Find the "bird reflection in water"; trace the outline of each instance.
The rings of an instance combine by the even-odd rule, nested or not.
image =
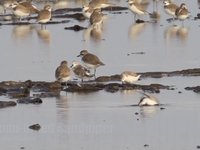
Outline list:
[[[146,25],[146,23],[133,23],[129,28],[129,38],[133,39],[134,40],[143,32]]]
[[[92,26],[88,27],[83,33],[83,40],[85,41],[89,41],[90,39],[90,38],[94,40],[95,41],[100,41],[102,38],[102,29],[100,28],[97,29],[92,27]]]
[[[16,27],[15,25],[12,31],[12,36],[15,40],[16,39],[24,40],[31,36],[33,32],[34,26],[30,25],[17,25]]]
[[[157,0],[153,0],[153,5],[152,3],[153,7],[153,11],[154,12],[150,13],[150,17],[156,21],[158,21],[160,18],[160,12],[158,10],[158,3],[161,1]]]
[[[152,107],[140,107],[140,114],[142,118],[152,118],[157,112],[159,108],[155,106],[150,106]]]
[[[37,29],[37,35],[40,40],[41,38],[41,41],[45,44],[50,44],[51,40],[51,34],[49,30],[45,29]]]
[[[167,42],[172,41],[174,39],[179,41],[184,42],[187,40],[188,36],[188,29],[189,31],[188,27],[180,26],[176,26],[174,25],[166,28],[164,33],[164,37],[166,41]]]

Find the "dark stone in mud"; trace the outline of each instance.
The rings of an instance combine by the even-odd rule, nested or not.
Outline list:
[[[15,103],[17,102],[12,101],[0,101],[0,108],[10,107],[18,105]]]
[[[144,144],[144,147],[149,147],[149,145],[148,144]]]
[[[139,115],[139,113],[137,112],[135,112],[135,115]]]
[[[164,110],[166,108],[162,107],[161,106],[160,110]]]
[[[83,30],[88,28],[77,25],[75,25],[70,27],[66,27],[63,29],[67,30],[71,30],[78,31]]]
[[[138,25],[140,23],[144,23],[146,21],[138,19],[135,21]]]
[[[22,98],[17,100],[17,103],[24,104],[41,104],[42,103],[42,99],[38,98],[37,98],[25,97],[27,98]]]
[[[200,145],[197,145],[196,148],[199,149],[200,149]]]
[[[186,87],[185,90],[191,90],[196,93],[200,93],[200,86],[195,86],[197,87]]]
[[[30,125],[29,128],[33,130],[37,130],[37,131],[41,129],[41,126],[38,124],[32,124],[34,125]]]

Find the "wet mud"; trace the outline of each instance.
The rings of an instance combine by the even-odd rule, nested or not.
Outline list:
[[[56,81],[52,82],[38,81],[34,81],[28,80],[23,82],[11,81],[6,81],[0,82],[0,94],[8,97],[11,99],[17,99],[17,103],[22,104],[42,104],[42,98],[53,97],[57,97],[61,91],[70,92],[94,92],[102,90],[113,93],[122,90],[139,90],[152,93],[158,93],[162,90],[175,90],[177,85],[165,85],[154,83],[148,85],[134,84],[121,84],[121,74],[106,76],[102,76],[98,77],[94,80],[84,81],[85,82],[77,81],[70,81],[66,83],[60,83]],[[144,80],[146,78],[159,78],[177,76],[200,76],[200,68],[195,68],[193,69],[187,69],[178,71],[166,72],[147,72],[141,73],[141,80]],[[195,87],[185,87],[185,90],[190,90],[196,93],[200,93],[200,85]],[[10,106],[17,105],[12,102],[0,103],[0,108]],[[31,97],[30,94],[31,92],[35,93]]]

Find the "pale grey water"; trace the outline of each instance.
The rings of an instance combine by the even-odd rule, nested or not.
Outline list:
[[[159,79],[145,79],[137,82],[143,84],[159,83],[169,85],[174,85],[176,89],[171,91],[164,90],[159,94],[154,94],[160,101],[166,109],[162,110],[158,107],[141,108],[137,107],[129,107],[130,105],[137,104],[141,95],[135,91],[123,91],[115,93],[110,93],[103,91],[91,93],[62,93],[60,97],[56,98],[46,98],[41,105],[23,105],[19,104],[12,108],[0,109],[0,142],[2,149],[20,149],[20,147],[25,147],[25,149],[35,150],[56,149],[60,150],[69,149],[84,149],[88,150],[103,149],[107,150],[114,149],[120,150],[125,149],[145,149],[144,144],[148,144],[148,149],[167,150],[171,149],[180,150],[196,149],[196,145],[200,145],[200,136],[198,132],[200,124],[200,95],[183,89],[187,86],[194,86],[199,85],[200,77],[170,77]],[[113,14],[106,11],[107,16],[100,40],[90,36],[89,30],[76,32],[72,31],[64,30],[64,27],[78,24],[82,26],[88,26],[88,21],[80,22],[72,19],[70,23],[55,25],[48,25],[46,30],[41,33],[39,25],[25,26],[1,26],[0,31],[1,50],[0,61],[1,74],[0,81],[11,80],[28,80],[55,81],[54,72],[61,60],[66,59],[70,64],[74,60],[79,60],[77,56],[82,49],[87,49],[91,52],[98,55],[107,66],[98,68],[96,76],[118,74],[125,70],[134,70],[139,72],[154,71],[171,71],[199,67],[200,61],[199,43],[198,36],[200,31],[199,24],[199,20],[194,21],[192,18],[199,12],[198,8],[197,1],[185,1],[191,13],[191,19],[186,20],[183,28],[178,20],[174,23],[179,27],[173,27],[173,23],[169,23],[165,20],[169,17],[163,11],[161,2],[159,5],[159,11],[161,15],[160,21],[156,24],[149,23],[143,24],[134,24],[133,16],[130,11],[122,11],[122,14]],[[40,131],[36,132],[29,129],[28,126],[35,123],[39,123],[42,127]],[[75,7],[79,7],[82,5],[71,2],[69,6]],[[120,1],[119,5],[127,6],[126,2]],[[146,54],[129,54],[133,52],[143,52]],[[152,11],[152,4],[150,4],[147,11]],[[1,100],[10,100],[6,97],[0,97]],[[149,20],[148,15],[142,19]],[[177,4],[183,1],[177,0]],[[137,111],[140,115],[134,115]]]

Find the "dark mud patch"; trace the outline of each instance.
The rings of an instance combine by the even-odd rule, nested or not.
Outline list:
[[[78,31],[87,29],[88,28],[77,25],[75,25],[70,27],[66,27],[63,29],[68,30]]]
[[[64,90],[67,92],[93,92],[101,90],[104,90],[108,92],[114,93],[120,90],[139,90],[148,91],[152,93],[159,93],[161,89],[172,90],[174,90],[175,89],[171,86],[164,85],[158,84],[143,85],[133,84],[128,84],[112,83],[108,83],[104,84],[102,83],[95,82],[91,83],[87,83],[71,84],[73,85],[68,84],[67,88]]]
[[[30,125],[29,128],[30,129],[37,131],[39,131],[41,128],[40,124],[32,124],[34,125]]]
[[[120,73],[115,75],[107,76],[101,76],[93,80],[83,82],[75,81],[71,81],[64,84],[54,81],[56,82],[34,81],[28,80],[24,82],[8,81],[6,81],[0,82],[0,95],[8,96],[10,98],[14,98],[18,99],[25,98],[29,98],[28,100],[31,102],[32,98],[30,99],[30,91],[35,93],[33,96],[37,98],[54,97],[55,97],[59,96],[60,92],[60,91],[73,92],[93,92],[101,90],[105,90],[105,91],[113,93],[122,90],[138,90],[147,91],[153,93],[159,93],[161,89],[162,90],[175,90],[175,86],[168,85],[156,84],[153,83],[148,85],[132,84],[122,84],[121,81],[121,77]],[[138,73],[141,74],[141,79],[150,78],[157,78],[177,76],[200,76],[200,71],[199,67],[194,69],[187,69],[178,71],[166,72],[150,72]],[[188,90],[192,90],[197,93],[199,93],[200,91],[200,86],[196,86],[198,87],[187,87],[184,89]],[[26,103],[28,102],[23,102]]]
[[[195,68],[193,69],[187,69],[178,71],[164,72],[150,72],[140,73],[142,76],[144,78],[148,77],[153,78],[160,78],[165,77],[180,76],[200,76],[200,68]]]
[[[12,107],[17,105],[17,103],[13,101],[0,101],[0,108]]]
[[[193,87],[186,87],[185,90],[187,90],[192,91],[196,93],[200,93],[200,86],[197,86]]]
[[[41,104],[43,102],[41,98],[37,98],[27,97],[25,98],[21,98],[17,100],[17,103],[24,104]]]

